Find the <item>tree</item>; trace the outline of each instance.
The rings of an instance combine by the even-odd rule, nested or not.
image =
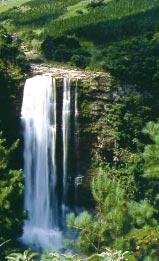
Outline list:
[[[150,136],[151,140],[151,144],[148,144],[145,148],[144,154],[145,164],[145,171],[144,176],[148,178],[154,178],[159,179],[159,122],[155,123],[153,122],[149,122],[144,130],[144,133],[148,134]]]
[[[23,202],[22,198],[23,190],[23,184],[22,171],[20,170],[11,169],[11,158],[14,152],[18,146],[18,141],[13,144],[10,148],[7,148],[5,144],[5,139],[3,139],[1,133],[0,138],[0,242],[2,243],[7,240],[11,240],[9,245],[12,245],[15,240],[21,235],[22,231],[22,224],[24,216],[22,209]],[[1,251],[2,251],[1,256],[5,249],[5,244]],[[7,246],[8,249],[8,243]]]
[[[145,182],[147,185],[146,196],[150,199],[152,203],[159,213],[159,195],[158,191],[159,183],[159,122],[155,123],[153,122],[149,122],[144,130],[145,134],[149,135],[151,143],[145,146],[144,154],[143,155],[145,161],[144,168],[144,174]]]
[[[68,215],[68,223],[69,227],[77,230],[80,232],[77,244],[77,246],[86,252],[100,252],[105,246],[112,245],[114,241],[122,236],[128,232],[130,228],[130,216],[128,212],[128,204],[125,193],[124,189],[121,188],[120,183],[113,179],[108,178],[107,173],[100,169],[98,175],[93,179],[92,186],[92,193],[96,202],[96,206],[95,215],[92,215],[85,211],[77,217],[73,214]]]

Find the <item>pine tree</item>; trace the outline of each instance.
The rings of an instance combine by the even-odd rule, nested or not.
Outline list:
[[[22,195],[23,191],[22,174],[22,170],[14,170],[10,169],[11,158],[13,153],[17,148],[18,144],[18,141],[13,144],[10,148],[6,148],[5,139],[2,138],[2,134],[0,134],[0,244],[10,239],[11,246],[15,240],[16,241],[17,237],[21,235],[22,230],[21,229],[22,222],[24,217],[22,210]],[[9,247],[8,244],[4,245],[1,249],[1,258],[5,249]]]
[[[148,178],[154,178],[159,179],[159,123],[149,122],[144,130],[144,132],[150,136],[152,143],[153,144],[150,144],[145,147],[144,155],[145,163],[145,171],[144,176]]]
[[[92,183],[92,193],[94,198],[96,202],[96,207],[94,216],[85,211],[77,217],[73,214],[68,215],[68,223],[69,227],[77,230],[80,232],[77,244],[79,248],[86,252],[100,252],[105,247],[111,245],[117,239],[123,236],[130,228],[130,216],[128,212],[128,203],[126,198],[124,189],[121,188],[120,183],[113,179],[108,178],[107,173],[101,169],[99,169],[98,176],[97,174]]]

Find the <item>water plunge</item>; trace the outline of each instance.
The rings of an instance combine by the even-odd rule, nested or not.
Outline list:
[[[56,85],[56,80],[50,76],[40,75],[27,80],[24,89],[23,103],[22,105],[21,118],[24,130],[24,163],[25,185],[25,208],[28,212],[28,218],[24,224],[24,232],[22,237],[22,241],[29,246],[33,246],[44,249],[47,248],[59,249],[63,247],[63,232],[65,229],[65,217],[67,212],[74,207],[75,189],[75,179],[77,172],[77,164],[72,168],[70,164],[71,160],[77,161],[76,152],[78,139],[77,134],[77,83],[75,88],[71,88],[70,79],[63,79],[63,85],[59,91]]]

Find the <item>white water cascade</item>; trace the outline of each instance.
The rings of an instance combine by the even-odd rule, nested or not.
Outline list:
[[[50,76],[40,75],[27,80],[24,89],[23,103],[22,106],[21,117],[24,130],[24,163],[25,185],[25,201],[24,206],[28,213],[28,218],[24,224],[24,232],[22,237],[22,241],[29,246],[33,246],[44,249],[47,248],[59,249],[63,247],[63,239],[62,230],[60,227],[60,219],[62,224],[64,224],[63,219],[65,218],[63,214],[63,208],[70,208],[67,206],[68,180],[69,173],[68,162],[71,157],[69,154],[69,149],[71,113],[71,93],[70,80],[65,78],[63,81],[62,107],[58,112],[57,107],[57,93],[56,80]],[[58,161],[57,148],[57,136],[61,136],[62,141],[61,157]],[[75,119],[77,115],[77,85],[74,92],[76,105],[73,113]],[[60,174],[59,168],[57,162],[61,162],[62,173]],[[58,185],[60,187],[62,195],[58,195]],[[57,124],[59,118],[61,113],[61,123]]]
[[[63,200],[65,200],[67,192],[67,174],[68,150],[69,137],[70,125],[70,101],[71,103],[70,83],[65,77],[64,80],[64,84],[63,89],[64,87],[63,94],[63,100],[62,117],[63,137]]]
[[[66,77],[65,79],[64,77],[63,88],[63,98],[62,117],[62,125],[63,147],[63,206],[62,204],[63,217],[64,217],[66,209],[67,201],[67,182],[68,176],[67,178],[68,170],[68,146],[69,142],[70,126],[70,106],[71,98],[70,85],[70,81],[67,81]]]

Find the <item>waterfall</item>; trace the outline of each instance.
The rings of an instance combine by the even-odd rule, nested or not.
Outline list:
[[[56,80],[50,76],[40,75],[26,80],[21,113],[21,119],[24,131],[24,163],[25,185],[25,198],[24,207],[28,214],[28,217],[24,224],[22,240],[25,244],[43,249],[48,248],[58,249],[63,247],[63,232],[60,227],[60,222],[62,219],[62,224],[65,224],[65,209],[69,210],[69,204],[67,200],[69,192],[68,191],[69,186],[68,181],[70,175],[69,162],[71,158],[69,147],[71,136],[71,121],[77,119],[77,84],[74,90],[74,101],[72,101],[70,80],[65,78],[63,79],[62,98],[62,103],[61,108],[57,110],[58,99],[60,99],[57,94]],[[62,142],[61,152],[62,156],[60,159],[57,150],[57,144],[59,135]],[[73,112],[71,115],[71,104],[75,102]],[[61,191],[62,195],[59,195],[58,191]],[[60,161],[62,166],[58,166]],[[62,174],[60,171],[62,168]]]
[[[70,81],[67,81],[66,77],[65,79],[64,77],[63,92],[63,99],[62,118],[62,124],[63,132],[62,130],[63,136],[63,198],[64,204],[66,199],[67,201],[67,183],[68,165],[68,149],[69,141],[70,123],[70,98],[71,100],[70,94],[71,96],[70,89]]]
[[[75,138],[76,154],[76,158],[78,158],[79,146],[79,137],[78,122],[78,85],[76,80],[75,91]],[[76,169],[77,173],[75,174],[78,174],[79,168],[78,163],[78,159],[77,162],[77,167]]]
[[[79,156],[79,136],[78,121],[78,85],[76,80],[75,91],[75,129],[74,134],[75,144],[76,160],[76,170],[75,181],[75,185],[76,189],[77,187],[80,183],[79,182],[79,164],[78,160]],[[75,193],[75,197],[77,197],[77,193]]]

